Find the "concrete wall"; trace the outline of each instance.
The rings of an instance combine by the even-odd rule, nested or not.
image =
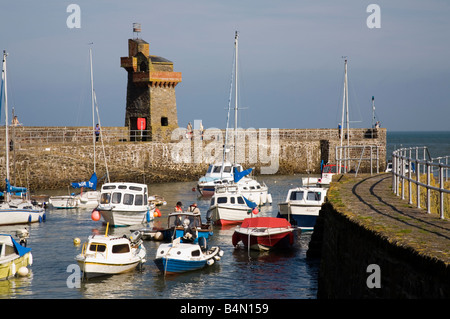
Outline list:
[[[99,178],[106,174],[105,156],[112,182],[120,180],[154,182],[187,181],[197,180],[206,170],[209,163],[222,160],[222,151],[224,131],[205,130],[204,140],[197,139],[191,140],[186,139],[184,129],[173,132],[171,142],[129,142],[127,128],[102,128],[105,152],[98,141],[96,149],[96,172]],[[65,187],[71,182],[87,180],[93,172],[92,128],[38,128],[22,127],[15,130],[15,142],[14,152],[10,152],[11,180],[15,177],[17,185],[27,185],[32,189],[51,189]],[[249,129],[244,131],[245,143],[238,143],[238,161],[245,167],[255,167],[256,173],[283,174],[305,173],[320,174],[320,160],[334,162],[334,146],[339,144],[337,129],[301,129],[295,130],[273,129],[264,130]],[[385,164],[386,129],[381,130],[378,139],[365,138],[365,130],[355,128],[352,132],[351,143],[366,144],[379,144],[381,151],[381,170]],[[0,175],[5,176],[4,140],[0,139]]]

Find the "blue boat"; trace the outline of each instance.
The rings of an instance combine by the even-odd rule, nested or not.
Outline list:
[[[203,231],[196,226],[192,224],[188,217],[182,221],[182,226],[176,226],[174,238],[171,243],[164,243],[159,246],[157,250],[156,257],[154,261],[159,270],[165,275],[174,274],[200,269],[208,265],[213,265],[215,261],[219,261],[223,255],[223,251],[216,245],[208,249],[207,241],[210,235],[210,231]]]

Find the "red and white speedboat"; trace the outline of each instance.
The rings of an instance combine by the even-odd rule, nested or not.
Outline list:
[[[236,247],[242,240],[243,246],[256,250],[270,250],[276,248],[283,248],[281,249],[289,248],[293,245],[295,236],[293,235],[297,228],[292,226],[286,219],[273,217],[254,217],[252,218],[246,218],[243,222],[240,227],[237,227],[232,237],[232,244]]]

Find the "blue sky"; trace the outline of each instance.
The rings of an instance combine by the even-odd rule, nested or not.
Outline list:
[[[176,88],[179,125],[184,127],[190,121],[201,118],[205,127],[225,128],[233,55],[234,31],[239,30],[240,96],[240,126],[260,128],[337,128],[341,112],[344,62],[342,55],[349,59],[350,115],[353,127],[369,127],[371,123],[371,97],[375,96],[376,114],[382,125],[392,131],[413,130],[450,130],[450,99],[447,94],[450,87],[450,1],[367,1],[351,0],[337,1],[261,0],[257,1],[177,0],[154,1],[150,0],[74,0],[70,1],[52,0],[30,1],[2,0],[0,14],[0,49],[8,52],[8,75],[9,101],[22,123],[28,126],[88,126],[92,123],[89,76],[89,43],[93,41],[94,81],[103,126],[124,126],[126,99],[126,71],[120,67],[120,57],[127,55],[127,40],[133,36],[132,23],[137,22],[142,24],[141,38],[150,43],[150,53],[164,57],[174,62],[175,71],[182,72],[183,80]],[[66,7],[73,2],[81,7],[81,29],[68,29]],[[381,29],[368,29],[366,7],[372,3],[378,4],[381,10]]]

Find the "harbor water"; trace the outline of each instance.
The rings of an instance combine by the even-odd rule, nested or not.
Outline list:
[[[248,251],[245,247],[235,248],[231,239],[235,226],[225,228],[214,225],[214,234],[210,241],[210,245],[219,245],[225,252],[221,260],[204,269],[174,276],[162,276],[153,261],[160,242],[147,240],[143,243],[147,250],[147,260],[142,271],[137,270],[127,273],[81,281],[80,288],[73,287],[71,265],[75,265],[75,256],[81,252],[81,246],[75,246],[73,241],[77,236],[83,243],[91,234],[105,234],[106,226],[101,221],[92,221],[91,216],[92,209],[47,209],[45,222],[26,225],[30,231],[28,246],[32,249],[33,263],[30,276],[0,281],[0,298],[38,298],[45,299],[58,298],[71,299],[112,298],[137,299],[142,298],[225,299],[316,299],[317,289],[318,261],[307,259],[306,254],[311,233],[304,233],[297,237],[296,243],[290,251],[268,252]],[[179,182],[181,183],[149,184],[149,193],[163,196],[168,205],[158,207],[163,215],[152,222],[156,226],[166,226],[168,213],[172,211],[177,201],[181,201],[185,208],[196,201],[201,211],[203,220],[211,200],[198,197],[198,192],[194,190],[196,182]],[[288,189],[297,186],[301,176],[297,176],[261,176],[258,180],[266,183],[273,198],[273,203],[262,207],[259,216],[277,216],[277,203],[285,199]],[[108,233],[114,235],[129,235],[132,227],[109,228]],[[12,233],[23,225],[0,227],[0,232]]]
[[[317,299],[319,261],[306,258],[311,232],[299,235],[293,249],[286,251],[261,252],[249,251],[243,247],[237,248],[233,247],[231,239],[235,226],[224,228],[215,226],[213,236],[210,241],[210,245],[219,245],[225,252],[221,260],[213,265],[204,269],[174,276],[162,276],[153,261],[160,242],[154,241],[144,241],[147,252],[147,259],[143,269],[123,274],[81,281],[79,287],[73,287],[71,266],[76,265],[75,256],[81,252],[81,246],[75,246],[73,242],[74,238],[80,238],[83,243],[90,234],[105,234],[106,226],[100,221],[92,221],[91,210],[76,209],[66,210],[47,209],[45,222],[25,226],[30,232],[28,246],[32,249],[33,261],[30,276],[0,281],[0,298],[5,299],[109,299],[113,298],[132,299]],[[185,208],[196,201],[204,218],[209,205],[209,199],[201,198],[194,189],[197,182],[179,182],[181,183],[149,184],[149,193],[163,196],[167,202],[167,206],[159,206],[162,215],[153,222],[154,226],[165,226],[168,213],[172,211],[177,201],[181,201]],[[450,155],[450,132],[387,132],[387,161],[394,149],[401,147],[428,146],[432,157]],[[259,216],[276,216],[279,202],[284,200],[289,189],[298,185],[302,175],[287,176],[263,175],[257,179],[266,183],[272,196],[273,203],[262,207]],[[118,235],[129,235],[133,227],[109,228],[109,234]],[[0,226],[0,233],[12,233],[23,226]],[[41,193],[50,195],[68,194],[67,189]]]

